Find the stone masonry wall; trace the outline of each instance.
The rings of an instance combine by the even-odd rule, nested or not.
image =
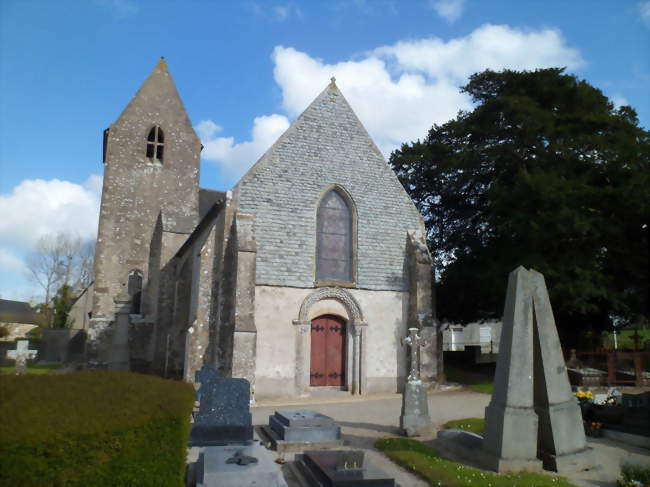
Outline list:
[[[255,231],[257,246],[256,280],[258,285],[280,285],[313,288],[315,277],[316,211],[323,192],[337,184],[348,192],[355,204],[357,215],[357,259],[356,284],[358,288],[382,290],[407,290],[405,255],[407,231],[424,230],[420,215],[395,175],[336,86],[332,82],[237,185],[234,192],[239,211],[256,216]]]
[[[111,317],[113,313],[113,298],[125,287],[130,270],[137,269],[143,272],[145,284],[148,279],[149,252],[152,235],[158,216],[162,210],[164,231],[188,235],[196,225],[198,216],[198,189],[200,141],[194,132],[164,61],[162,59],[119,118],[110,128],[107,140],[101,209],[95,262],[96,274],[93,317]],[[154,125],[160,126],[165,134],[163,164],[146,158],[146,141],[149,130]]]

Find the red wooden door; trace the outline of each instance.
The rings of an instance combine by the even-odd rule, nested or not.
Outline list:
[[[345,320],[332,315],[324,315],[313,320],[311,327],[311,359],[310,386],[345,386]]]

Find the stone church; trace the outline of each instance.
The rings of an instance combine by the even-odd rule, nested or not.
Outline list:
[[[441,368],[440,341],[432,312],[431,259],[424,241],[424,220],[333,80],[229,192],[199,188],[200,141],[193,128],[163,58],[119,117],[104,133],[103,158],[105,168],[95,263],[96,278],[87,301],[90,319],[87,361],[100,365],[193,380],[195,371],[206,363],[213,364],[223,376],[248,378],[256,398],[309,396],[319,391],[345,391],[332,394],[370,394],[398,392],[407,376],[407,351],[401,342],[409,327],[418,327],[429,342],[422,351],[422,379],[435,385]]]

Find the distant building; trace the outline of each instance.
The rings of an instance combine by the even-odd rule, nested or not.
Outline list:
[[[29,303],[10,300],[0,299],[0,325],[8,329],[9,335],[0,339],[4,341],[12,341],[18,338],[22,338],[31,330],[39,326],[42,321],[42,317],[33,309]]]
[[[487,320],[485,321],[473,322],[465,325],[443,322],[441,326],[443,339],[443,350],[450,352],[461,352],[475,350],[475,360],[478,362],[488,362],[496,360],[496,354],[498,354],[502,322],[499,320]]]

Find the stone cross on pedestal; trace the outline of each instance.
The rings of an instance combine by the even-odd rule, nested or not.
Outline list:
[[[11,350],[7,351],[7,358],[15,360],[15,366],[16,374],[18,375],[26,373],[27,365],[27,360],[30,359],[35,358],[37,354],[37,350],[29,350],[29,340],[20,340],[16,342],[16,350]]]
[[[418,333],[418,328],[409,328],[409,335],[402,339],[402,344],[410,346],[411,356],[410,372],[408,376],[408,382],[415,382],[420,381],[420,348],[428,345],[428,341],[420,336]]]
[[[428,344],[428,341],[422,338],[418,332],[418,328],[409,328],[409,335],[402,339],[402,344],[410,346],[411,352],[411,357],[410,372],[404,389],[402,407],[402,412],[400,418],[400,429],[402,433],[407,436],[420,436],[427,433],[432,426],[428,411],[427,387],[420,379],[420,348]]]

